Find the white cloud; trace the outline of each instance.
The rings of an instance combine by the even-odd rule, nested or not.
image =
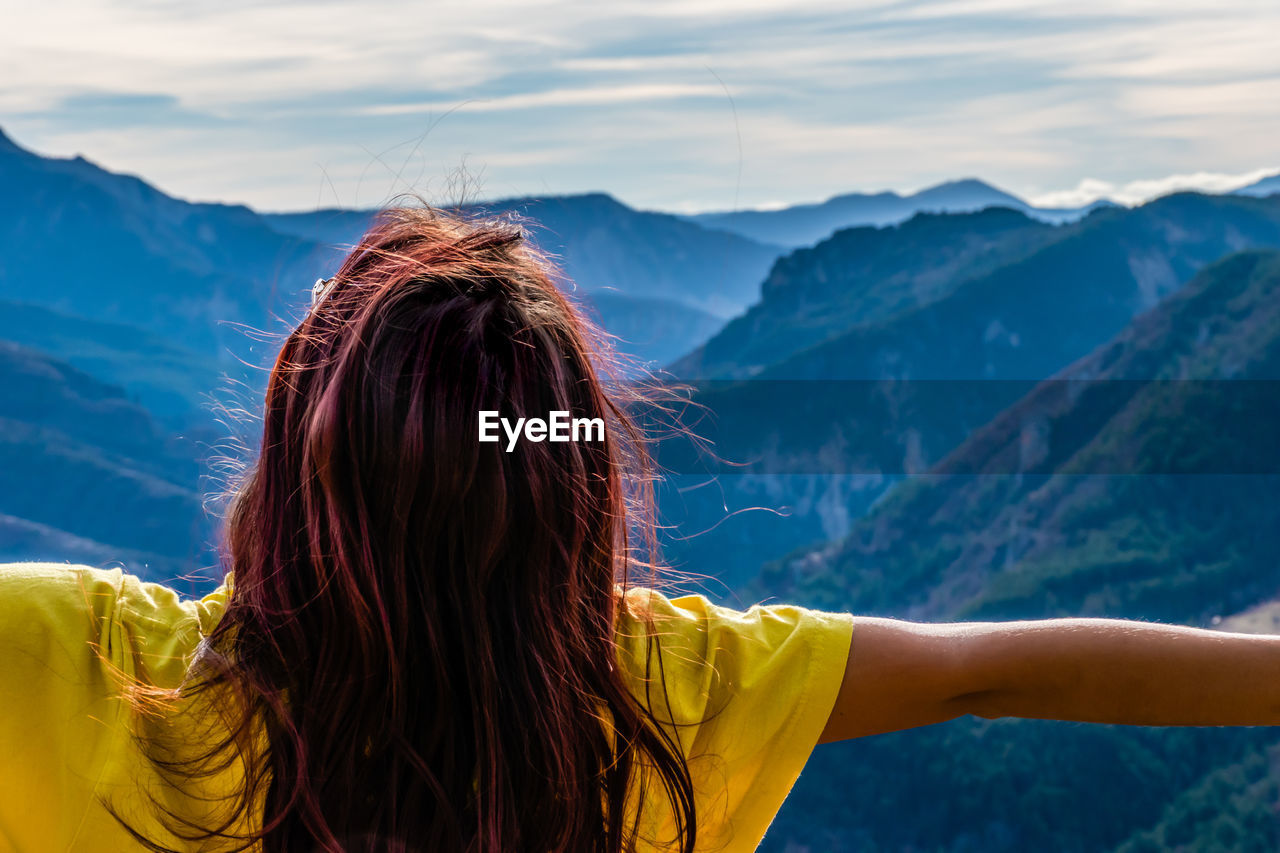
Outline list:
[[[1203,172],[1170,175],[1161,178],[1134,180],[1120,184],[1092,178],[1084,178],[1072,189],[1039,194],[1028,199],[1039,207],[1074,207],[1083,206],[1100,199],[1108,199],[1127,205],[1138,204],[1169,193],[1182,190],[1197,190],[1212,193],[1222,193],[1234,191],[1280,172],[1280,168],[1269,168],[1234,174]]]
[[[724,90],[717,85],[677,84],[637,84],[633,85],[571,89],[558,89],[502,96],[469,98],[464,101],[434,101],[375,105],[355,108],[354,112],[363,115],[392,115],[415,114],[433,111],[446,111],[457,108],[473,111],[497,111],[570,106],[589,106],[608,105],[640,101],[672,100],[687,98],[723,98]]]
[[[911,188],[970,173],[1042,200],[1114,193],[1132,199],[1210,171],[1238,177],[1277,160],[1273,140],[1280,138],[1280,71],[1274,59],[1280,7],[1271,0],[871,0],[619,0],[603,3],[490,0],[411,6],[387,0],[255,3],[233,0],[219,3],[65,0],[14,6],[0,32],[0,123],[22,144],[52,154],[84,153],[110,167],[137,173],[182,196],[246,201],[277,210],[311,206],[324,186],[328,197],[375,204],[395,186],[442,181],[464,161],[494,194],[606,189],[641,207],[698,209],[808,200],[857,189]],[[123,115],[78,107],[84,96],[170,96],[173,125],[129,128]],[[738,133],[744,157],[741,186],[737,179]],[[196,133],[181,121],[210,118]]]

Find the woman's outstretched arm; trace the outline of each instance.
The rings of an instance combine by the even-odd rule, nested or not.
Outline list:
[[[990,718],[1007,716],[1137,725],[1280,725],[1280,635],[1252,635],[1117,619],[1073,618],[1005,622],[917,623],[884,618],[856,617],[852,644],[843,684],[820,743],[932,724],[968,714]]]

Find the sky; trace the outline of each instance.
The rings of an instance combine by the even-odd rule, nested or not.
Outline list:
[[[1104,196],[1131,204],[1177,188],[1231,189],[1280,170],[1280,3],[1269,0],[882,0],[838,3],[813,0],[615,0],[587,2],[316,0],[305,2],[142,0],[55,0],[11,5],[0,33],[0,125],[18,144],[49,156],[83,155],[109,169],[132,173],[183,199],[247,203],[262,210],[379,206],[410,190],[435,203],[603,190],[637,208],[682,212],[785,206],[854,191],[912,191],[950,179],[976,176],[1042,205],[1076,205]]]

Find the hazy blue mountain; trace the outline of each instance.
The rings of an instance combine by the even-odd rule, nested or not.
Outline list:
[[[760,299],[747,312],[731,321],[705,345],[672,365],[671,372],[682,377],[746,378],[798,352],[855,327],[875,325],[917,307],[938,301],[970,280],[1024,256],[1058,238],[1059,230],[1008,208],[990,208],[977,213],[957,215],[920,213],[901,224],[883,227],[865,226],[843,229],[811,248],[799,249],[777,260],[762,285]]]
[[[734,252],[745,251],[733,272],[733,286],[723,291],[699,274],[705,267],[682,268],[670,259],[647,254],[643,239],[625,247],[615,239],[619,234],[649,230],[672,232],[672,218],[637,212],[602,194],[536,200],[518,199],[465,208],[464,212],[518,213],[539,218],[529,231],[538,247],[558,257],[574,286],[566,289],[614,338],[619,351],[650,367],[666,365],[710,337],[724,322],[722,318],[698,305],[709,305],[731,314],[759,296],[759,281],[780,249],[767,246],[763,252],[753,242],[676,222],[675,232],[661,237],[679,258],[705,255],[703,244],[732,239]],[[334,266],[356,244],[372,222],[375,211],[327,209],[312,212],[266,214],[267,221],[283,232],[331,247]]]
[[[507,199],[464,206],[466,213],[513,214],[526,219],[534,243],[553,257],[580,292],[609,291],[616,306],[625,297],[679,303],[719,317],[735,315],[758,298],[760,284],[774,259],[785,250],[772,241],[747,239],[736,234],[697,225],[670,214],[633,210],[605,193],[590,193],[581,195]],[[336,247],[344,254],[370,224],[374,211],[324,210],[311,213],[266,214],[267,221],[283,232]]]
[[[1280,399],[1280,252],[1246,252],[1219,261],[1104,345],[1036,389],[967,439],[929,474],[895,488],[841,541],[770,564],[753,593],[839,610],[931,620],[1033,618],[1062,615],[1106,615],[1201,624],[1273,596],[1280,585],[1280,461],[1274,439]],[[1268,839],[1280,828],[1265,793],[1276,780],[1253,756],[1277,738],[1271,730],[1142,729],[969,718],[819,751],[771,831],[771,849],[802,845],[833,849],[940,850],[1107,850],[1130,839],[1126,852],[1169,849],[1153,842],[1200,838],[1213,849],[1214,832],[1266,827]],[[1063,821],[1064,814],[1088,814],[1088,821]]]
[[[158,554],[110,545],[72,534],[52,526],[0,513],[0,562],[43,561],[81,564],[110,568],[120,568],[151,580],[171,583],[175,588],[189,592],[193,591],[177,577],[189,571],[189,566]]]
[[[1133,209],[1102,209],[1081,222],[1062,227],[1058,238],[1026,256],[965,282],[946,296],[878,324],[857,327],[760,371],[757,376],[772,379],[821,378],[914,379],[1045,378],[1119,332],[1135,315],[1154,306],[1208,264],[1233,251],[1280,246],[1280,199],[1177,193]]]
[[[257,388],[263,376],[240,362],[261,367],[306,306],[311,282],[331,273],[344,252],[333,247],[353,243],[368,225],[372,212],[331,211],[263,216],[243,206],[189,203],[168,196],[136,177],[108,172],[82,158],[45,158],[19,147],[0,132],[0,179],[11,202],[0,213],[0,299],[136,328],[167,340]],[[644,362],[664,363],[704,341],[718,322],[707,315],[737,311],[755,298],[761,279],[780,249],[700,227],[668,215],[633,211],[602,193],[564,198],[511,200],[497,205],[527,217],[530,232],[582,283],[574,293],[601,292],[599,317],[616,324],[622,350]],[[141,393],[141,382],[109,371],[101,375]],[[202,379],[207,363],[195,369]]]
[[[980,254],[975,276],[957,268],[953,286],[919,291],[938,295],[933,301],[890,312],[757,370],[759,338],[736,334],[733,324],[706,344],[723,374],[733,377],[739,363],[754,370],[751,380],[699,382],[693,402],[710,413],[692,427],[713,442],[720,457],[747,464],[733,468],[693,457],[681,437],[664,441],[659,455],[671,469],[687,473],[664,493],[671,522],[687,524],[682,533],[710,531],[693,539],[675,539],[668,545],[671,557],[693,571],[720,574],[732,584],[754,573],[759,563],[805,544],[843,535],[871,501],[903,474],[926,470],[1032,386],[1097,347],[1213,261],[1230,252],[1251,246],[1280,247],[1280,199],[1188,194],[1171,195],[1138,208],[1102,210],[1077,223],[1049,228],[1009,260],[994,267]],[[812,250],[795,253],[781,286],[832,299],[828,310],[819,303],[805,308],[808,317],[838,316],[843,291],[862,293],[861,285],[825,288],[833,270],[864,269],[867,261],[852,252],[842,264],[837,253],[843,241],[835,239]],[[796,302],[770,288],[770,297],[748,319],[766,329],[771,309],[786,318]],[[866,290],[903,293],[891,278],[871,278]],[[935,224],[1006,214],[990,212],[939,216]],[[929,246],[896,248],[905,257],[930,258]],[[717,482],[696,489],[714,473]]]
[[[212,563],[212,523],[202,504],[216,486],[202,479],[203,448],[191,440],[171,437],[158,427],[146,411],[126,398],[122,389],[98,381],[70,365],[10,341],[0,341],[0,463],[0,559],[82,559],[123,561],[128,570],[153,579],[169,578]]]
[[[612,337],[614,346],[638,360],[641,366],[650,369],[664,365],[687,351],[690,343],[707,339],[724,325],[721,319],[685,304],[666,299],[646,299],[599,290],[578,295],[577,300],[592,319]]]
[[[673,373],[690,378],[727,378],[753,376],[820,378],[950,377],[991,378],[1001,375],[1040,379],[1092,348],[1204,266],[1229,252],[1253,246],[1280,246],[1277,205],[1272,199],[1178,193],[1138,207],[1101,210],[1076,223],[1054,227],[1038,225],[1010,211],[990,210],[975,214],[921,215],[897,227],[844,229],[811,249],[800,249],[778,260],[763,286],[761,301],[698,349],[672,366]]]
[[[136,327],[73,316],[34,305],[0,300],[0,334],[9,340],[57,358],[97,378],[117,386],[168,427],[189,433],[208,428],[213,401],[223,383],[223,371],[212,355],[198,355],[161,336]]]
[[[1258,197],[1273,195],[1280,192],[1280,174],[1276,174],[1262,179],[1254,183],[1235,191],[1236,194],[1248,195]]]
[[[663,258],[634,258],[640,246],[615,246],[616,254],[603,253],[605,264],[596,262],[601,252],[591,244],[613,238],[608,232],[592,236],[593,224],[584,232],[575,231],[573,222],[562,223],[568,238],[541,227],[530,227],[530,233],[545,251],[556,253],[574,286],[567,289],[571,297],[614,337],[614,344],[622,355],[650,368],[664,366],[703,342],[724,324],[722,317],[696,306],[709,305],[722,312],[733,313],[758,295],[759,281],[771,258],[782,250],[771,247],[761,256],[752,243],[743,267],[735,271],[736,282],[728,295],[709,288],[694,274],[685,281],[675,281],[686,272]],[[265,214],[277,229],[331,247],[331,264],[336,266],[371,224],[375,211],[329,209],[312,212]],[[584,210],[600,201],[596,195],[555,199],[561,220],[575,218],[566,213],[581,204]],[[619,220],[641,215],[605,196],[606,219]],[[706,239],[721,240],[726,238],[701,229],[683,234],[690,245]],[[527,200],[504,209],[504,202],[495,203],[493,212],[500,214],[517,206],[527,210],[536,204]],[[630,294],[596,283],[613,280],[636,290]],[[626,269],[632,259],[644,264],[644,274]],[[639,295],[651,291],[677,295],[668,297]],[[687,247],[676,252],[681,258],[689,255]],[[592,217],[585,215],[576,218],[589,223]],[[634,227],[645,228],[643,221]]]
[[[979,615],[1003,618],[1101,612],[1203,622],[1272,596],[1280,585],[1280,507],[1264,497],[1280,483],[1280,464],[1269,435],[1280,416],[1280,396],[1271,392],[1280,375],[1280,252],[1236,253],[1205,270],[1189,285],[1131,323],[1114,339],[1043,383],[976,431],[930,469],[929,476],[897,488],[836,547],[772,565],[765,583],[774,594],[927,618]],[[1186,500],[1198,488],[1214,498],[1203,506]]]
[[[317,243],[328,251],[328,263],[331,267],[353,248],[374,220],[377,210],[355,210],[339,208],[324,208],[313,211],[291,212],[260,212],[261,217],[280,233]]]
[[[863,225],[883,226],[903,221],[920,212],[970,212],[992,207],[1012,208],[1041,221],[1055,223],[1074,221],[1100,207],[1111,206],[1110,202],[1096,202],[1081,208],[1055,209],[1036,208],[1023,200],[975,178],[945,182],[906,196],[893,192],[841,194],[820,203],[795,205],[775,210],[750,210],[693,214],[686,217],[694,222],[731,231],[753,239],[795,247],[815,244],[839,229]]]
[[[187,203],[167,196],[136,177],[111,173],[82,158],[43,158],[5,140],[0,143],[0,184],[10,202],[0,209],[0,298],[39,305],[65,313],[134,326],[182,343],[183,347],[231,366],[237,357],[253,357],[243,327],[274,331],[283,327],[281,320],[306,302],[309,285],[324,268],[317,246],[281,235],[248,208],[232,205]]]

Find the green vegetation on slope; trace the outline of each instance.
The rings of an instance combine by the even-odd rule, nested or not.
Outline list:
[[[934,618],[1101,614],[1199,621],[1243,608],[1280,585],[1280,535],[1275,535],[1274,496],[1280,473],[1267,431],[1269,406],[1280,408],[1267,382],[1280,376],[1280,254],[1258,252],[1235,255],[1215,265],[1108,344],[1047,382],[972,435],[925,476],[890,494],[838,547],[792,557],[767,568],[761,589],[810,603]],[[1234,409],[1252,388],[1260,396],[1244,415]],[[1248,474],[1265,460],[1271,464],[1267,474]]]
[[[932,472],[894,489],[840,543],[801,552],[767,567],[754,594],[842,610],[933,619],[1106,615],[1202,624],[1273,596],[1280,585],[1280,474],[1268,436],[1267,393],[1238,410],[1249,389],[1268,390],[1280,376],[1280,252],[1246,252],[1223,259],[1095,352],[1036,389],[956,448]],[[1260,751],[1276,742],[1271,728],[1148,728],[965,718],[945,724],[818,749],[771,832],[771,849],[800,845],[833,850],[1054,851],[1261,850],[1277,837],[1275,772],[1258,764]],[[1265,462],[1268,473],[1248,473],[1250,464]]]

